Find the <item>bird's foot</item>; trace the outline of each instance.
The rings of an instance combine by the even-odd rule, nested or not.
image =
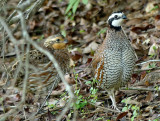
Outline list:
[[[116,107],[118,106],[112,105],[111,104],[111,108],[118,111],[118,112],[122,112]]]

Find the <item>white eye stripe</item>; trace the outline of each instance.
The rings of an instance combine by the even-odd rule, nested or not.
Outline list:
[[[108,20],[112,18],[114,18],[115,14],[116,15],[119,17],[120,17],[125,13],[114,13],[110,16],[109,16]]]

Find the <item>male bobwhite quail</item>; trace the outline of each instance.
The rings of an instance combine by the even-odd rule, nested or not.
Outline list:
[[[119,110],[116,105],[115,96],[114,92],[120,88],[120,86],[121,86],[127,83],[130,79],[134,68],[135,62],[135,54],[133,49],[131,46],[130,42],[125,35],[121,27],[121,25],[124,19],[126,19],[126,17],[123,12],[115,12],[109,16],[108,21],[109,26],[107,30],[107,34],[102,44],[97,51],[94,56],[92,65],[95,73],[95,79],[98,80],[99,86],[103,88],[107,91],[112,102],[112,106],[116,109]]]
[[[53,64],[46,55],[37,50],[32,50],[28,52],[29,70],[29,76],[28,80],[30,90],[31,89],[31,85],[33,90],[35,90],[34,87],[38,87],[38,86],[42,88],[47,85],[49,85],[54,81],[55,88],[58,84],[60,80],[60,78]],[[46,39],[44,43],[44,47],[53,54],[58,63],[62,70],[64,74],[68,72],[69,72],[69,68],[70,60],[69,53],[66,47],[68,42],[62,35],[58,34],[58,35],[51,36]],[[15,85],[18,87],[22,87],[22,83],[24,79],[25,75],[25,66],[26,54],[25,54],[22,59],[22,66],[19,73],[18,74]],[[11,72],[10,70],[11,78],[12,80],[17,72],[18,66],[20,61],[17,61],[12,67]],[[29,68],[32,67],[36,67],[36,69],[34,68]]]

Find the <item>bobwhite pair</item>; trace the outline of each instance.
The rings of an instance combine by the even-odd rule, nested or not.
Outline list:
[[[46,55],[37,50],[31,50],[23,56],[22,61],[22,65],[18,74],[15,85],[18,87],[22,87],[22,83],[24,79],[25,75],[25,61],[28,53],[28,60],[31,67],[34,66],[33,68],[29,68],[28,89],[33,89],[35,92],[34,87],[44,88],[42,87],[49,85],[54,81],[54,86],[55,88],[58,84],[60,80],[60,78],[53,64]],[[64,74],[70,71],[69,70],[70,59],[68,51],[66,47],[68,42],[62,35],[58,34],[58,35],[51,36],[46,39],[44,43],[44,47],[52,54],[53,54],[58,63],[62,70]],[[20,61],[17,61],[12,67],[10,72],[11,76],[11,79],[13,79],[17,72]]]
[[[126,17],[123,12],[116,12],[110,15],[108,21],[109,26],[107,30],[106,38],[104,40],[102,44],[96,52],[94,56],[92,66],[93,66],[93,70],[95,70],[95,79],[98,80],[99,84],[99,86],[103,88],[107,91],[112,102],[112,106],[116,109],[119,110],[116,105],[115,96],[115,91],[119,89],[119,88],[127,83],[130,79],[134,68],[135,62],[135,54],[133,49],[131,46],[130,42],[127,38],[122,30],[122,29],[121,25]]]
[[[130,79],[134,68],[135,62],[136,57],[133,49],[131,46],[130,42],[125,35],[122,30],[121,25],[126,17],[123,12],[116,12],[112,14],[111,15],[108,19],[109,28],[108,28],[106,37],[102,44],[97,51],[94,56],[92,64],[93,70],[95,70],[95,77],[99,82],[99,86],[107,90],[108,93],[112,101],[112,104],[115,109],[119,110],[116,105],[115,96],[115,91],[119,89],[119,88],[127,83]],[[64,38],[60,36],[56,36],[45,41],[44,45],[56,58],[60,66],[64,73],[68,72],[69,68],[69,55],[67,50],[65,49],[66,45],[64,42]],[[50,70],[48,71],[52,70],[49,76],[52,77],[52,72],[54,72],[53,65],[45,55],[36,50],[32,52],[39,54],[41,56],[35,56],[34,58],[33,54],[29,54],[30,58],[29,57],[29,62],[38,63],[44,63],[49,62],[47,66],[44,68],[48,67],[52,69],[47,69],[47,71]],[[57,83],[54,85],[57,85],[59,81],[61,79],[58,79],[58,81],[54,81]],[[34,77],[36,76],[32,74],[30,74]],[[46,75],[42,73],[41,75]]]

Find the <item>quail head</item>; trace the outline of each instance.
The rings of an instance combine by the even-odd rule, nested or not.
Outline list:
[[[99,86],[107,91],[112,102],[112,106],[115,107],[113,108],[119,110],[116,105],[115,96],[115,91],[119,89],[122,86],[126,84],[130,79],[134,68],[135,62],[135,54],[133,49],[131,46],[130,42],[127,38],[122,30],[121,26],[123,22],[126,17],[124,13],[122,12],[113,12],[109,17],[107,23],[108,21],[109,26],[107,30],[106,38],[104,40],[102,44],[96,52],[94,56],[92,66],[94,71],[95,79],[98,80],[98,84]]]

